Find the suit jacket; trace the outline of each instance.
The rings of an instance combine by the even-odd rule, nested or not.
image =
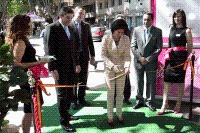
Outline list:
[[[155,70],[157,69],[158,56],[160,53],[162,49],[163,44],[162,37],[162,30],[154,26],[151,27],[149,35],[147,42],[145,42],[144,33],[145,35],[145,26],[135,27],[132,37],[132,41],[131,46],[132,52],[134,56],[134,60],[135,66],[137,69],[140,69],[144,66],[139,62],[139,58],[144,57],[146,58],[149,63],[146,66],[145,64],[146,69]]]
[[[88,61],[91,58],[89,57],[94,57],[95,55],[94,45],[93,42],[91,32],[90,24],[87,23],[83,21],[81,21],[81,38],[82,50],[84,54],[82,55],[84,56],[83,59]],[[78,30],[75,24],[75,21],[73,20],[70,25],[75,29],[76,29],[75,31],[78,35]]]
[[[120,65],[120,69],[123,70],[124,70],[125,67],[130,67],[130,63],[131,59],[130,54],[130,41],[129,37],[125,35],[121,36],[118,47],[115,43],[115,42],[112,36],[112,33],[105,34],[102,40],[102,57],[104,61],[106,69],[106,71],[110,71],[113,66],[116,65]]]
[[[71,69],[68,64],[75,63],[78,65],[79,63],[79,40],[78,33],[77,35],[73,28],[74,27],[68,26],[70,33],[70,40],[68,37],[64,29],[59,21],[57,21],[47,26],[46,33],[46,39],[48,46],[48,51],[49,55],[54,55],[57,60],[50,62],[48,66],[49,66],[49,70],[52,71],[56,69],[60,73],[66,73],[67,71],[71,71],[73,70],[68,70],[69,67]]]

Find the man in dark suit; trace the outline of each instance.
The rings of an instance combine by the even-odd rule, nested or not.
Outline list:
[[[155,99],[156,83],[156,75],[158,59],[158,55],[159,55],[162,49],[163,42],[162,39],[162,30],[152,25],[153,19],[153,14],[151,13],[147,13],[143,15],[143,25],[135,28],[133,33],[132,40],[132,44],[131,48],[134,56],[134,64],[136,69],[137,79],[137,84],[138,84],[137,88],[136,101],[136,105],[132,108],[137,109],[144,106],[144,102],[148,108],[152,111],[156,111],[156,109],[154,103]],[[144,83],[144,74],[146,71],[146,98],[145,101],[143,97]]]
[[[85,12],[84,8],[80,6],[77,6],[74,11],[74,17],[70,25],[75,29],[76,29],[75,31],[79,36],[80,42],[80,53],[79,57],[80,61],[81,71],[77,76],[77,79],[79,83],[82,83],[79,85],[85,85],[87,84],[88,72],[88,66],[89,66],[88,62],[90,61],[91,65],[95,63],[95,52],[92,38],[90,25],[88,23],[84,22]],[[75,96],[74,101],[72,104],[72,108],[74,109],[78,109],[78,105],[87,106],[88,106],[91,104],[85,100],[86,90],[86,86],[79,86],[78,93],[78,97],[76,93]],[[76,91],[73,92],[77,93]],[[77,89],[76,87],[75,89]]]
[[[54,55],[57,60],[50,62],[48,66],[55,80],[55,84],[66,85],[73,85],[74,83],[75,73],[79,73],[81,69],[79,63],[79,39],[78,35],[74,31],[73,27],[69,26],[70,23],[73,17],[73,13],[74,13],[72,9],[68,7],[63,7],[60,9],[59,16],[59,20],[48,26],[47,25],[46,36],[48,47],[48,51],[49,55]],[[60,116],[60,122],[63,129],[69,132],[73,132],[76,131],[75,128],[70,125],[69,121],[78,119],[78,118],[69,114],[69,111],[73,95],[73,88],[69,88],[65,87],[67,88],[56,88],[58,105]]]

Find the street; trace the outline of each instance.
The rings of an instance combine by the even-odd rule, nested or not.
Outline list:
[[[43,47],[44,49],[43,42],[42,38],[33,38],[31,39],[30,40],[30,41],[33,46],[36,50],[36,55],[43,56],[44,56],[44,52]],[[96,56],[95,57],[96,60],[98,61],[102,60],[101,55],[101,42],[98,42],[94,41],[95,53]]]
[[[89,69],[88,82],[87,86],[91,88],[91,89],[95,89],[105,87],[105,82],[103,73],[104,69],[104,63],[102,62],[103,60],[101,57],[101,42],[94,42],[95,52],[95,60],[98,61],[97,67],[95,70],[94,67],[95,66],[89,65]],[[44,56],[43,43],[42,38],[32,38],[34,39],[30,39],[30,41],[33,46],[36,50],[36,55],[40,56]],[[49,79],[53,78],[51,77],[49,78],[42,79],[44,83],[45,82],[48,83],[48,81],[52,81]],[[46,65],[45,65],[46,67],[48,66]],[[53,83],[51,82],[50,82],[49,83]]]

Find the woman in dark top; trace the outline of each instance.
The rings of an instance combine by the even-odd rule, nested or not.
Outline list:
[[[177,83],[178,85],[178,95],[176,105],[174,111],[175,115],[176,114],[180,112],[181,102],[184,93],[184,89],[185,75],[186,71],[184,70],[183,69],[184,65],[182,65],[178,67],[175,66],[177,66],[184,63],[187,59],[189,55],[190,55],[193,48],[192,36],[191,29],[186,26],[186,17],[185,13],[182,9],[178,9],[173,15],[173,25],[170,30],[169,39],[169,47],[167,51],[165,57],[165,61],[166,59],[164,70],[165,68],[164,75],[164,81],[163,100],[163,104],[159,113],[158,111],[159,116],[160,115],[164,114],[165,111],[168,106],[168,101],[169,93],[171,86],[172,83]]]
[[[26,72],[30,67],[31,67],[36,65],[48,63],[49,61],[50,60],[43,59],[39,61],[37,61],[35,57],[36,51],[30,43],[29,41],[29,37],[32,31],[31,26],[32,25],[30,17],[26,15],[16,15],[16,16],[12,18],[7,29],[6,38],[6,43],[9,43],[12,51],[15,58],[14,63],[14,65],[18,66],[22,66]],[[24,105],[24,113],[25,113],[24,117],[22,121],[22,129],[24,133],[29,133],[32,120],[32,114],[31,107],[31,103],[27,103],[25,104]],[[19,87],[23,88],[21,89],[26,89],[29,93],[30,91],[30,87],[28,83]]]

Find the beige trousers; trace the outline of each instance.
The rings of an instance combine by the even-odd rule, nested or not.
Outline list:
[[[121,118],[122,116],[122,110],[123,98],[123,94],[125,82],[125,76],[123,76],[114,80],[110,81],[109,80],[109,79],[114,77],[117,76],[114,72],[110,71],[106,73],[105,76],[108,87],[107,92],[107,113],[108,119],[113,119],[114,100],[115,90],[115,83],[116,85],[116,116],[117,114],[118,118]]]

